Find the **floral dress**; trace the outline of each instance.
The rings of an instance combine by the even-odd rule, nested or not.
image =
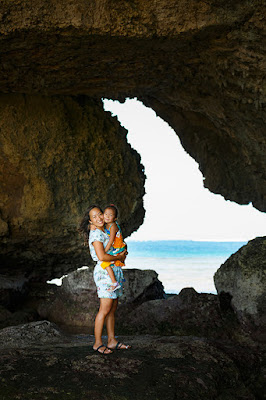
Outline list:
[[[89,237],[89,247],[92,259],[97,262],[94,271],[94,279],[97,289],[97,293],[99,298],[106,298],[115,299],[122,296],[123,292],[123,283],[124,279],[122,270],[120,266],[114,266],[113,269],[114,274],[117,281],[122,287],[113,292],[108,291],[108,289],[112,283],[111,279],[107,271],[101,267],[101,262],[98,258],[95,251],[93,244],[94,241],[102,242],[104,247],[105,248],[109,241],[109,237],[107,233],[100,230],[101,229],[97,229],[90,232]]]

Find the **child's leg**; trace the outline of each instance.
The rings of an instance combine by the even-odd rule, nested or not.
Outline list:
[[[108,266],[104,269],[106,269],[111,279],[112,283],[117,283],[113,270],[111,266]]]

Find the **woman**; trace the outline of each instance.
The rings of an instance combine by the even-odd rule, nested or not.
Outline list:
[[[79,231],[83,233],[85,239],[89,241],[90,252],[93,260],[98,262],[97,263],[94,270],[94,279],[97,289],[97,293],[100,300],[100,306],[95,321],[95,326],[94,330],[95,336],[95,342],[93,346],[94,350],[102,354],[111,354],[113,349],[127,349],[131,346],[127,346],[119,342],[115,338],[115,313],[118,303],[118,297],[122,296],[123,273],[121,267],[114,266],[113,269],[117,282],[122,286],[114,292],[109,291],[111,279],[108,274],[108,272],[101,267],[101,261],[107,261],[105,262],[120,260],[118,261],[124,262],[127,253],[126,250],[115,256],[110,255],[105,252],[104,248],[108,244],[109,238],[108,234],[104,230],[104,217],[101,208],[95,205],[91,205],[87,210],[80,225]],[[102,333],[104,322],[106,323],[108,338],[107,346],[104,346],[102,342]],[[89,227],[92,223],[97,229],[89,232]]]

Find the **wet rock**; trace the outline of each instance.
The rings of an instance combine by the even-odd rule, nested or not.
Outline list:
[[[229,295],[231,300],[231,304],[240,322],[260,340],[266,340],[266,308],[265,310],[266,302],[266,237],[261,237],[251,241],[240,249],[227,260],[218,270],[214,276],[215,285],[222,302],[225,296]]]

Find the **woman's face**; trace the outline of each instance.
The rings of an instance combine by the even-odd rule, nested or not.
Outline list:
[[[94,208],[89,212],[90,222],[98,228],[103,228],[104,224],[104,218],[103,214],[101,210],[97,208]]]

